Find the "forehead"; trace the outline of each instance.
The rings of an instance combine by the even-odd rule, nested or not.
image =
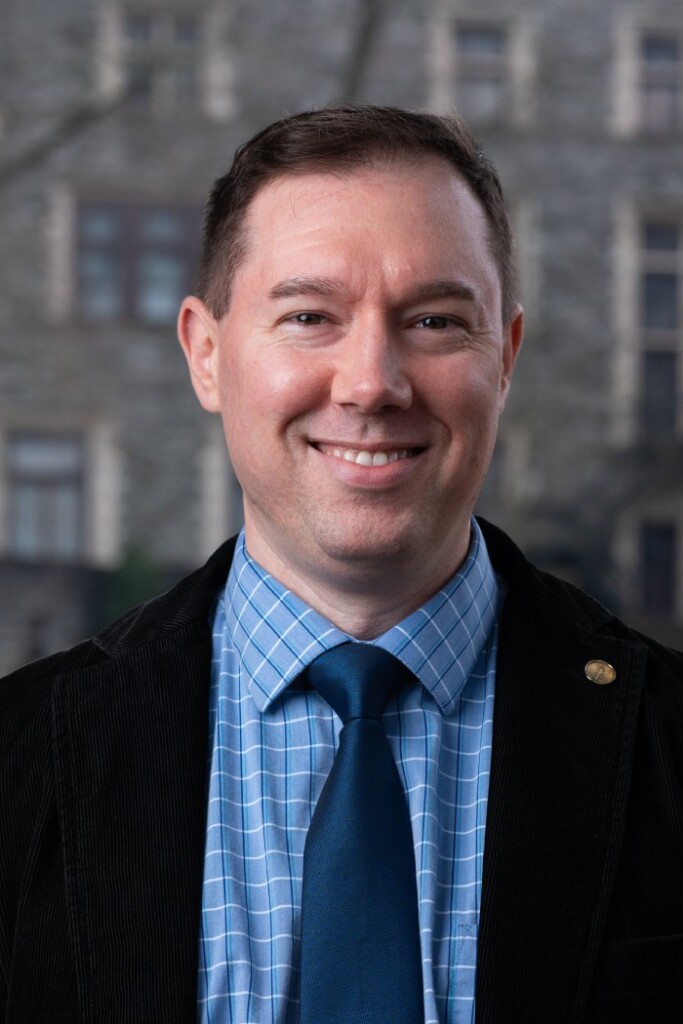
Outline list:
[[[399,223],[412,220],[411,212],[447,220],[467,218],[482,234],[486,234],[487,218],[481,203],[457,169],[443,158],[434,154],[413,159],[381,160],[349,170],[302,171],[279,175],[268,182],[256,193],[247,210],[244,227],[252,235],[263,229],[267,232],[279,223],[301,222],[311,226],[317,221],[323,222],[366,201],[374,193],[376,205],[366,211],[369,226],[379,213]],[[403,194],[408,201],[406,206],[398,207],[381,202],[381,196],[388,191],[394,196]]]
[[[393,260],[403,262],[402,271],[444,276],[468,266],[472,271],[498,277],[490,250],[488,221],[483,208],[465,180],[451,164],[436,155],[414,160],[376,164],[342,172],[314,171],[278,176],[263,187],[251,201],[244,223],[244,256],[233,283],[239,288],[239,278],[250,273],[280,278],[288,273],[319,272],[319,262],[332,262],[331,270],[361,274],[363,266],[372,264],[380,253],[386,267]]]

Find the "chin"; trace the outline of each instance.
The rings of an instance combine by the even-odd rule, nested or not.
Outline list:
[[[363,566],[370,568],[382,565],[386,571],[388,562],[392,569],[397,569],[416,554],[418,536],[415,527],[389,531],[385,529],[373,529],[369,520],[358,524],[356,529],[350,530],[347,523],[339,529],[329,530],[313,539],[318,549],[330,559],[340,563]]]

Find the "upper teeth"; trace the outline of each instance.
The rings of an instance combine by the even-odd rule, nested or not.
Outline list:
[[[321,450],[327,454],[365,466],[381,466],[398,460],[407,458],[409,454],[408,450],[371,451],[346,448],[321,446]]]

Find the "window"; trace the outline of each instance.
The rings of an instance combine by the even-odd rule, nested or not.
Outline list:
[[[234,3],[193,3],[187,0],[108,0],[98,4],[98,31],[93,53],[94,71],[102,97],[109,99],[124,96],[127,114],[136,112],[143,118],[171,118],[204,116],[221,121],[229,121],[235,114]]]
[[[26,558],[44,557],[71,559],[80,555],[83,545],[83,448],[80,436],[71,434],[45,434],[16,432],[7,437],[8,550],[13,555]]]
[[[77,273],[77,303],[80,316],[91,323],[130,320],[153,325],[166,325],[174,322],[181,299],[191,289],[198,253],[200,216],[195,209],[187,206],[129,204],[113,202],[82,201],[78,208]]]
[[[640,390],[641,433],[644,437],[661,439],[674,436],[677,430],[681,331],[681,274],[683,263],[683,230],[677,222],[652,219],[645,221],[641,227],[640,256],[640,308],[639,321],[641,341]]]
[[[430,38],[428,48],[429,108],[449,113],[454,108],[479,131],[491,126],[513,129],[531,126],[537,116],[539,36],[542,30],[542,17],[537,4],[523,4],[513,14],[509,6],[499,2],[494,10],[474,0],[455,4],[445,0],[435,0],[427,17]]]
[[[673,617],[676,610],[677,531],[675,522],[644,522],[640,529],[640,566],[641,600],[642,611],[649,614]]]
[[[456,80],[456,104],[461,115],[476,121],[493,121],[502,117],[506,111],[510,76],[507,33],[504,28],[490,25],[465,24],[456,27],[455,36]]]
[[[669,438],[674,435],[676,426],[676,352],[647,352],[643,352],[642,396],[642,420],[643,432],[647,438]]]
[[[645,131],[653,133],[663,133],[683,126],[683,38],[675,34],[647,33],[640,38],[640,123]]]
[[[201,38],[199,16],[191,12],[171,12],[164,10],[147,10],[132,7],[123,10],[121,18],[121,37],[125,82],[131,102],[143,108],[172,110],[177,113],[178,109],[195,107],[200,100]]]

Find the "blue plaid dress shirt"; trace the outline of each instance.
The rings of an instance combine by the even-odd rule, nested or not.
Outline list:
[[[304,843],[315,805],[335,756],[341,723],[321,697],[295,682],[304,667],[325,650],[352,639],[266,573],[248,554],[241,536],[225,588],[216,602],[210,715],[211,763],[199,962],[199,1024],[292,1024],[297,1014],[301,884]],[[452,579],[420,609],[373,641],[401,659],[420,680],[391,700],[382,719],[408,798],[416,846],[426,1024],[472,1024],[484,836],[490,762],[497,637],[503,590],[493,570],[479,528],[474,521],[468,558]]]

